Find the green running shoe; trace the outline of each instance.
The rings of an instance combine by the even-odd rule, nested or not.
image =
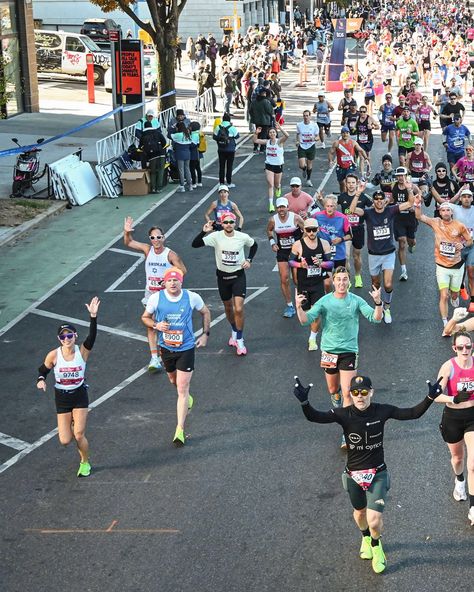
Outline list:
[[[178,426],[176,429],[175,434],[173,441],[173,443],[176,447],[180,447],[184,446],[185,442],[185,437],[184,430]]]
[[[281,196],[282,191],[281,186],[277,188],[275,188],[274,194],[276,198],[282,197]]]
[[[373,554],[371,544],[371,537],[369,536],[363,536],[360,548],[359,553],[360,558],[366,560],[370,560],[373,558]]]
[[[188,397],[188,411],[191,411],[192,408],[194,403],[194,400],[191,394],[189,394]]]
[[[80,462],[80,465],[77,473],[77,477],[86,477],[90,476],[91,470],[91,466],[89,462]]]
[[[381,541],[379,539],[379,544],[371,549],[373,554],[372,561],[372,568],[375,573],[382,573],[386,568],[387,564],[385,555],[383,550]]]
[[[363,287],[363,283],[362,278],[360,275],[355,275],[355,283],[354,281],[355,288],[361,288]]]

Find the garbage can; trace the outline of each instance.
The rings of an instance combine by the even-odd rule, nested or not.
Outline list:
[[[150,162],[151,189],[152,193],[156,193],[166,186],[167,182],[167,176],[165,173],[166,155],[161,155],[150,159],[149,164]]]

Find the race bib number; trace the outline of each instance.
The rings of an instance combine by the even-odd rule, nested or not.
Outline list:
[[[421,115],[420,113],[420,119],[423,120],[429,120],[430,115],[426,113],[422,113]]]
[[[403,141],[410,141],[412,137],[412,136],[411,132],[402,132],[401,136]]]
[[[375,241],[376,240],[380,240],[385,239],[390,237],[390,230],[388,226],[377,226],[379,227],[374,227],[373,232]]]
[[[162,333],[163,343],[168,347],[180,347],[183,343],[183,330],[169,330]]]
[[[412,161],[411,164],[413,169],[414,169],[417,171],[422,171],[423,169],[423,162],[417,161]]]
[[[238,257],[239,253],[235,251],[224,251],[226,250],[222,251],[222,263],[223,265],[234,266],[238,264]]]
[[[293,245],[295,241],[293,236],[289,236],[291,237],[281,237],[280,240],[280,246],[283,248],[289,248]]]
[[[338,355],[339,354],[334,354],[322,351],[321,354],[321,359],[320,366],[323,368],[329,368],[333,369],[337,367]]]
[[[163,278],[157,277],[149,277],[149,290],[153,292],[161,290],[163,288],[162,284]]]
[[[447,257],[451,257],[455,255],[456,251],[455,245],[454,244],[449,242],[441,241],[439,249],[440,254],[443,255]]]
[[[308,266],[307,271],[307,277],[312,277],[321,276],[321,268],[316,266]]]
[[[341,162],[346,163],[352,162],[352,157],[349,155],[342,155],[341,158]]]
[[[474,180],[474,174],[472,173],[465,173],[465,181],[470,182]]]
[[[348,471],[349,476],[365,491],[367,491],[371,485],[376,473],[376,469],[375,468],[371,469],[352,471]]]
[[[455,138],[453,141],[453,146],[457,148],[462,147],[464,144],[464,140],[461,138]]]
[[[358,215],[352,214],[348,214],[347,216],[350,223],[353,224],[358,224],[360,219]]]
[[[359,134],[359,142],[363,143],[367,143],[368,141],[368,135],[366,134]]]
[[[336,253],[336,245],[331,244],[330,247],[330,252],[331,256],[334,256]]]

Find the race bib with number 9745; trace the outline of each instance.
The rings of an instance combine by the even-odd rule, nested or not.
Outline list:
[[[323,368],[337,368],[338,354],[335,354],[322,351],[321,354],[321,361],[320,366]]]

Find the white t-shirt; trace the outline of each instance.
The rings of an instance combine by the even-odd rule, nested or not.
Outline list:
[[[306,150],[312,147],[315,143],[315,139],[319,132],[318,126],[314,123],[305,124],[304,122],[301,122],[296,125],[297,132],[299,135],[299,143],[301,148]]]
[[[474,207],[465,208],[459,205],[454,205],[454,209],[453,218],[458,221],[464,224],[468,229],[472,237],[474,237]]]
[[[269,140],[266,145],[266,156],[265,163],[273,165],[283,165],[284,161],[284,151],[283,146],[279,146],[278,140],[275,140],[275,144],[271,144]]]
[[[203,237],[203,241],[206,246],[214,247],[215,253],[216,266],[221,272],[232,273],[241,269],[245,259],[244,246],[250,247],[255,243],[254,239],[247,234],[239,231],[235,231],[232,237],[225,236],[225,230],[215,232]]]

